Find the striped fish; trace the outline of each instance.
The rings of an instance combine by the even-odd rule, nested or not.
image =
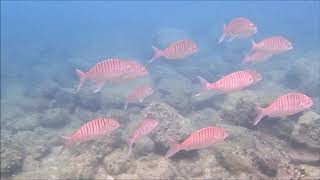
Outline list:
[[[152,94],[153,94],[154,91],[152,87],[148,85],[142,85],[136,88],[127,96],[126,101],[124,105],[124,110],[126,110],[128,106],[129,103],[139,102],[141,103],[144,99]]]
[[[300,93],[288,93],[275,99],[270,105],[265,108],[261,108],[259,107],[257,108],[259,112],[257,116],[254,121],[254,126],[258,124],[262,119],[264,116],[277,117],[283,117],[295,114],[303,111],[309,108],[313,105],[313,103],[312,99],[304,94]]]
[[[243,17],[236,17],[238,18],[234,18],[230,23],[226,25],[224,23],[224,28],[223,33],[220,38],[219,40],[219,44],[226,38],[230,38],[229,41],[233,40],[235,38],[247,38],[253,35],[257,32],[257,28],[255,24],[248,19]]]
[[[132,150],[132,146],[140,137],[148,134],[158,126],[159,122],[157,120],[153,119],[145,119],[139,124],[134,132],[128,142],[129,150],[128,156],[130,155]]]
[[[209,126],[209,127],[204,128],[200,129],[193,133],[186,139],[181,143],[179,144],[173,144],[167,152],[165,156],[167,158],[171,157],[172,156],[176,153],[181,150],[187,150],[187,151],[191,150],[204,148],[208,147],[217,142],[222,141],[229,136],[228,135],[228,134],[224,128],[220,127]]]
[[[152,47],[154,51],[154,54],[152,58],[148,63],[150,63],[157,59],[158,58],[163,56],[168,59],[172,60],[177,59],[181,59],[190,56],[195,53],[196,53],[198,49],[196,44],[191,40],[180,40],[169,45],[168,47],[163,50],[161,50],[153,46]]]
[[[271,58],[273,55],[272,53],[261,51],[257,51],[253,53],[245,56],[242,62],[245,63],[251,63],[262,62],[267,60]]]
[[[76,142],[82,142],[94,139],[101,137],[106,134],[109,134],[120,126],[118,122],[117,121],[113,119],[103,118],[98,118],[88,122],[83,125],[75,132],[69,137],[65,137],[65,145],[67,146]]]
[[[96,82],[97,83],[96,88],[93,92],[95,93],[99,91],[107,81],[119,81],[130,80],[135,79],[139,77],[148,75],[148,71],[146,70],[145,66],[137,62],[129,60],[119,59],[110,59],[98,63],[91,68],[88,72],[83,72],[78,69],[75,70],[78,74],[80,78],[80,82],[77,88],[76,92],[79,92],[80,89],[85,80],[92,80]]]
[[[268,52],[274,54],[276,54],[288,51],[292,49],[293,49],[292,43],[287,39],[285,37],[279,36],[272,36],[274,37],[267,38],[258,43],[255,43],[254,39],[252,42],[252,50],[250,51],[261,51]]]
[[[208,81],[203,78],[199,76],[198,77],[204,90],[214,90],[225,93],[233,91],[240,90],[254,84],[262,79],[262,75],[256,71],[252,70],[245,70],[241,71],[237,71],[223,77],[217,81],[213,83],[209,83]],[[199,92],[196,96],[200,95],[200,93]]]

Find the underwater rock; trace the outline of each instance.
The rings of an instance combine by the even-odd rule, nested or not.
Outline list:
[[[309,148],[318,149],[320,150],[320,115],[314,112],[310,111],[307,112],[305,112],[302,116],[301,115],[294,127],[294,129],[291,135],[293,140],[299,143],[304,144]]]
[[[136,165],[136,169],[135,173],[138,177],[138,179],[146,179],[144,180],[153,179],[173,179],[175,175],[175,168],[169,161],[162,157],[154,154],[146,156],[137,160]]]
[[[111,176],[107,174],[104,168],[102,167],[98,168],[98,169],[94,178],[95,179],[99,180],[98,179],[110,180],[114,180],[114,177]]]
[[[103,161],[106,172],[110,174],[111,175],[118,175],[124,173],[126,173],[131,167],[130,159],[127,158],[127,152],[117,149],[106,156]]]
[[[302,58],[295,61],[295,62],[291,63],[290,68],[285,75],[281,82],[283,84],[287,87],[289,88],[298,90],[304,92],[310,96],[319,97],[320,87],[320,76],[319,72],[320,66],[319,57],[312,57],[308,58]]]
[[[84,109],[91,110],[89,111],[95,112],[99,110],[102,106],[101,107],[102,99],[103,99],[101,95],[102,94],[96,93],[94,94],[92,94],[80,96],[77,98],[77,102],[78,106]]]
[[[171,76],[176,78],[170,78],[170,77],[166,75],[166,77],[161,77],[158,81],[157,85],[157,89],[160,95],[160,99],[164,102],[180,111],[185,113],[189,111],[192,107],[190,101],[193,91],[193,87],[191,81],[186,78],[178,73],[174,73],[170,72]]]
[[[143,118],[150,118],[157,119],[160,123],[155,129],[149,136],[155,144],[157,152],[161,154],[165,154],[169,147],[169,141],[173,140],[178,141],[182,141],[191,133],[193,129],[190,120],[183,117],[174,109],[168,105],[164,103],[158,102],[153,102],[148,106],[140,113]]]
[[[1,133],[1,178],[8,177],[20,172],[23,164],[24,157],[24,153],[22,147],[12,140],[11,141],[12,138],[5,136],[4,137]]]
[[[236,105],[233,109],[229,110],[229,109],[222,110],[221,117],[224,120],[222,121],[227,121],[232,123],[233,124],[242,126],[247,127],[252,127],[252,125],[249,120],[253,120],[255,118],[256,114],[255,106],[253,103],[246,101],[242,99],[239,99]]]
[[[91,152],[83,152],[77,156],[74,156],[70,157],[64,165],[63,168],[59,168],[58,180],[59,179],[93,179],[96,175],[97,169],[100,159],[95,156],[96,155],[89,153]]]
[[[37,112],[33,112],[31,113],[27,113],[23,116],[17,117],[15,122],[13,124],[9,125],[14,129],[18,131],[21,130],[32,130],[39,126],[39,122],[40,114],[36,113]]]
[[[62,108],[52,108],[54,109],[49,109],[44,112],[39,119],[39,122],[41,126],[49,128],[60,128],[65,126],[69,121],[69,112],[66,110]]]
[[[136,142],[132,151],[133,151],[132,155],[133,153],[136,157],[139,156],[144,156],[154,152],[155,148],[155,144],[148,136],[144,136],[140,138],[139,141]]]

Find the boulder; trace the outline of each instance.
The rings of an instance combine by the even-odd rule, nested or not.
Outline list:
[[[301,115],[294,127],[293,131],[291,135],[293,140],[299,143],[306,145],[307,147],[320,150],[320,115],[314,112],[310,111],[307,111],[309,112],[305,112],[302,116]]]
[[[174,109],[168,105],[164,103],[158,102],[153,102],[148,106],[140,113],[143,118],[152,118],[157,119],[160,123],[156,128],[149,136],[155,144],[157,152],[161,154],[165,154],[169,147],[169,141],[175,140],[176,141],[182,141],[191,133],[193,129],[190,120],[182,116]]]
[[[111,175],[118,175],[124,173],[126,173],[131,167],[130,159],[127,158],[127,152],[119,149],[118,149],[105,156],[105,157],[103,161],[106,172]]]

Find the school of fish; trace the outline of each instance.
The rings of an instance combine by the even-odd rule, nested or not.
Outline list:
[[[149,75],[146,66],[133,60],[121,59],[112,58],[99,62],[92,67],[85,73],[76,68],[80,81],[76,91],[78,94],[85,80],[90,80],[95,82],[96,86],[93,92],[98,93],[106,82],[118,82],[131,81]],[[273,117],[283,117],[292,115],[303,111],[313,106],[313,102],[311,98],[302,93],[293,92],[287,94],[281,95],[264,108],[257,107],[257,115],[253,122],[254,127],[266,116]],[[228,93],[245,89],[261,81],[263,78],[262,74],[255,70],[250,69],[232,72],[211,83],[202,77],[198,75],[202,89],[196,96],[200,96],[202,91],[212,90],[222,93]],[[222,142],[229,137],[227,130],[223,127],[211,126],[199,129],[192,133],[181,143],[172,143],[164,156],[168,158],[182,150],[187,151],[209,147],[218,142]],[[275,56],[289,51],[293,49],[292,43],[285,36],[273,36],[264,39],[256,43],[253,39],[250,52],[242,59],[242,63],[261,63]],[[121,126],[115,119],[107,118],[97,118],[86,123],[68,137],[64,137],[66,146],[76,143],[96,139],[112,132]],[[183,39],[176,42],[172,42],[167,48],[161,49],[152,46],[154,53],[153,57],[146,63],[148,64],[162,57],[168,60],[180,60],[188,58],[198,52],[198,46],[193,40],[187,39]],[[218,44],[220,44],[226,40],[229,42],[235,39],[245,39],[252,38],[257,32],[257,25],[247,18],[243,17],[236,17],[224,26],[222,34],[219,39]],[[161,121],[154,119],[143,119],[136,127],[128,141],[128,157],[132,152],[133,145],[142,137],[156,131]],[[138,86],[129,92],[124,102],[124,110],[128,109],[128,104],[133,103],[142,103],[144,99],[152,95],[157,90],[148,84]]]

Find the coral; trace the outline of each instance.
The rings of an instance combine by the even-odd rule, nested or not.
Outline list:
[[[180,141],[187,137],[192,130],[191,121],[187,119],[182,116],[174,109],[168,105],[164,103],[158,102],[154,102],[147,106],[141,113],[142,118],[152,118],[157,119],[160,123],[153,132],[149,136],[153,141],[155,143],[157,152],[163,154],[166,152],[169,147],[168,141],[173,140]]]

